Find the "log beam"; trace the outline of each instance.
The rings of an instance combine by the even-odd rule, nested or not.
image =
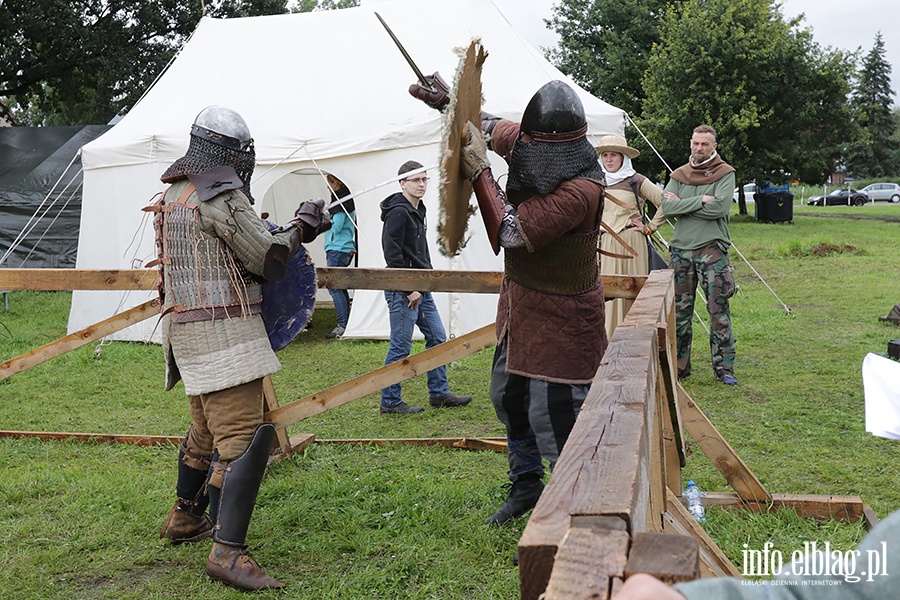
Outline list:
[[[347,403],[438,367],[460,359],[496,344],[495,324],[491,324],[365,374],[267,412],[264,418],[282,428],[314,415]]]
[[[138,322],[159,314],[159,300],[154,299],[120,313],[114,316],[12,359],[0,363],[0,381],[25,370],[116,332]]]
[[[497,293],[503,273],[490,271],[464,271],[368,268],[339,268],[317,267],[318,287],[336,289],[404,290],[415,289],[422,291],[474,293]],[[92,270],[87,269],[0,269],[0,290],[30,290],[47,291],[80,290],[156,290],[157,270],[151,269]],[[643,276],[611,276],[603,275],[602,279],[607,298],[635,298],[647,278]]]

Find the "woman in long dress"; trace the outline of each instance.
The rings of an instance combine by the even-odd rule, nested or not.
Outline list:
[[[606,226],[617,234],[631,249],[624,246],[604,228],[601,237],[601,275],[645,275],[649,272],[648,265],[647,236],[658,229],[666,219],[660,208],[662,192],[660,188],[644,176],[636,172],[631,162],[640,152],[628,146],[624,137],[615,135],[601,137],[597,149],[600,164],[605,174],[607,186],[602,219]],[[631,302],[624,299],[614,299],[606,302],[606,315],[605,324],[608,337],[612,337],[615,327],[622,322]],[[655,215],[650,223],[644,225],[641,218],[642,207],[646,213],[646,203],[649,199],[657,208]]]

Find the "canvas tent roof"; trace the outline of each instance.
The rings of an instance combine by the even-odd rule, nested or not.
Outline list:
[[[153,259],[152,231],[140,208],[165,187],[158,180],[160,174],[186,150],[190,125],[204,107],[217,103],[237,110],[246,120],[256,141],[257,165],[252,186],[258,208],[280,223],[288,219],[299,202],[310,197],[325,197],[326,188],[319,170],[336,174],[355,193],[394,176],[399,165],[412,158],[428,166],[439,162],[440,114],[408,96],[407,89],[415,77],[369,6],[341,10],[225,20],[204,18],[175,61],[149,92],[112,130],[84,148],[85,195],[78,263],[80,268],[115,268]],[[479,37],[489,54],[482,75],[486,111],[517,120],[532,94],[547,81],[559,79],[572,83],[517,34],[491,0],[399,0],[376,5],[378,10],[422,69],[452,78],[459,60],[454,50]],[[430,215],[429,232],[435,269],[502,270],[502,263],[491,251],[479,223],[470,223],[471,241],[459,256],[451,260],[439,255],[436,244],[437,188],[431,185],[425,199]],[[436,298],[450,335],[467,332],[493,320],[497,297],[440,293]],[[383,267],[378,202],[400,188],[395,184],[360,195],[356,202],[359,225],[359,267]],[[147,294],[120,295],[109,292],[75,292],[68,330],[79,329],[147,299]],[[347,337],[388,337],[387,313],[381,292],[359,291],[355,293]],[[585,105],[591,138],[624,131],[624,112],[576,88]],[[131,327],[121,338],[145,339],[155,324],[147,322]],[[310,252],[324,266],[320,240]],[[507,170],[501,159],[492,156],[498,176]]]
[[[78,154],[82,146],[108,130],[110,126],[100,125],[63,127],[0,127],[0,263],[3,267],[28,268],[70,268],[75,266],[78,240],[81,203],[81,162]]]

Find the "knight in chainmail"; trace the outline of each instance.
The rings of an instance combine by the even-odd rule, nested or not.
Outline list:
[[[160,178],[170,186],[152,208],[159,259],[163,346],[166,362],[166,390],[183,379],[192,421],[179,453],[176,500],[159,535],[177,544],[213,537],[214,543],[205,568],[212,577],[238,589],[251,590],[285,587],[267,573],[249,555],[245,541],[252,511],[275,435],[275,425],[263,422],[263,378],[280,370],[280,363],[271,347],[260,312],[263,282],[282,280],[287,262],[302,242],[310,242],[331,224],[323,213],[324,201],[302,202],[295,220],[280,232],[270,233],[251,206],[250,182],[255,162],[253,141],[245,121],[235,110],[213,105],[200,112],[193,125],[187,154],[173,163]]]
[[[501,285],[496,324],[497,339],[490,393],[497,416],[507,429],[510,489],[508,499],[487,522],[501,526],[533,509],[543,489],[544,458],[552,469],[570,433],[607,345],[604,323],[604,297],[597,252],[604,191],[604,178],[595,150],[586,138],[587,124],[582,103],[572,88],[560,81],[551,81],[539,89],[528,103],[520,124],[484,113],[480,128],[470,122],[461,155],[461,170],[471,180],[494,252],[504,249],[505,272]],[[510,167],[505,192],[495,183],[487,155],[488,148],[504,158]],[[409,93],[436,108],[441,108],[434,90],[414,83]]]

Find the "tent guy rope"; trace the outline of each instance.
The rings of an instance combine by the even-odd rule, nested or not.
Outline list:
[[[82,171],[81,167],[46,208],[44,208],[48,201],[53,195],[75,161],[80,155],[80,150],[72,158],[57,180],[43,199],[29,220],[0,259],[0,265],[4,264],[10,256],[48,213],[77,178]],[[37,243],[41,241],[64,208],[66,208],[74,195],[80,187],[80,183],[71,194],[39,240],[35,244],[28,256],[36,249]]]

